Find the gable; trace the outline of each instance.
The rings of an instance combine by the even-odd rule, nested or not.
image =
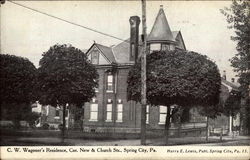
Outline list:
[[[175,39],[177,42],[179,48],[186,50],[185,44],[183,38],[181,34],[181,32],[179,32],[176,37]]]
[[[99,48],[94,45],[93,45],[89,51],[87,53],[88,58],[91,62],[93,64],[100,65],[111,64],[107,58],[106,58],[100,50]]]

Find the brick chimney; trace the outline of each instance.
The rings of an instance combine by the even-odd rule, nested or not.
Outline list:
[[[134,61],[136,62],[138,56],[139,46],[139,30],[140,18],[137,16],[133,16],[129,18],[130,26],[130,55],[129,57],[130,61]]]

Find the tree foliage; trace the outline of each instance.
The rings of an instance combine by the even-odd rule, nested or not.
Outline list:
[[[232,117],[236,116],[236,114],[240,111],[241,103],[241,96],[240,92],[234,90],[233,89],[230,93],[228,98],[226,99],[223,110],[223,113],[228,116],[234,116]]]
[[[170,123],[170,118],[174,116],[184,109],[188,109],[192,106],[202,106],[208,108],[213,107],[219,103],[219,99],[221,80],[217,66],[210,60],[207,57],[194,52],[183,51],[179,50],[175,50],[173,51],[164,51],[154,52],[148,55],[147,56],[147,69],[146,73],[147,77],[147,103],[153,106],[157,106],[161,105],[167,107],[167,111],[165,125],[165,130],[166,144],[168,144],[168,139]],[[133,100],[139,102],[141,99],[141,63],[140,61],[131,68],[129,73],[127,82],[128,86],[127,90],[128,94],[128,100]],[[171,111],[171,106],[173,105],[178,106]]]
[[[1,75],[0,80],[0,93],[1,115],[1,119],[7,120],[11,120],[15,122],[18,127],[19,120],[25,120],[30,122],[30,118],[33,114],[31,110],[31,103],[35,101],[34,91],[36,74],[36,69],[34,65],[26,58],[18,57],[13,55],[1,54],[0,57],[0,71]]]
[[[38,97],[39,101],[42,105],[61,106],[63,107],[63,114],[62,137],[62,141],[64,141],[64,135],[66,122],[65,121],[66,109],[66,105],[73,105],[79,107],[83,107],[84,103],[90,101],[95,95],[95,89],[98,85],[97,81],[98,75],[96,70],[94,66],[90,62],[85,54],[80,50],[70,45],[53,45],[48,51],[44,53],[42,58],[39,63],[37,82]]]
[[[163,105],[167,106],[171,105],[176,104],[180,106],[190,106],[194,105],[209,106],[218,104],[219,100],[220,89],[221,81],[219,72],[217,67],[214,62],[208,59],[207,57],[194,52],[183,51],[179,51],[166,51],[154,52],[151,54],[147,55],[147,98],[148,104],[155,105]],[[128,99],[131,100],[140,101],[141,79],[140,72],[141,74],[140,61],[131,68],[129,73],[128,80]]]
[[[250,62],[250,13],[250,3],[248,0],[244,0],[240,1],[233,0],[232,4],[231,4],[230,8],[225,8],[221,11],[226,17],[227,21],[229,24],[228,28],[233,29],[235,32],[235,36],[230,37],[232,40],[237,42],[237,46],[236,48],[238,53],[231,59],[231,63],[235,70],[238,74],[239,78],[239,82],[241,85],[243,96],[248,97],[249,95],[249,90],[250,74],[249,70]]]
[[[242,104],[242,106],[245,106],[241,113],[242,116],[244,120],[242,121],[243,123],[243,129],[246,123],[248,130],[249,134],[250,132],[249,122],[250,120],[250,102],[249,104],[250,98],[250,44],[250,4],[249,0],[243,0],[239,1],[233,0],[233,1],[230,7],[227,7],[221,10],[222,14],[226,16],[227,21],[229,25],[228,28],[233,29],[235,32],[235,36],[231,36],[232,40],[237,42],[237,53],[231,60],[231,64],[234,68],[234,70],[238,73],[238,77],[239,77],[238,81],[241,85],[240,88],[241,94],[244,99],[245,104]]]
[[[34,93],[33,89],[35,85],[36,69],[35,67],[28,59],[11,55],[5,55],[1,54],[0,57],[0,63],[1,67],[0,69],[1,77],[0,76],[1,83],[0,90],[1,98],[0,96],[1,101],[1,105],[3,103],[27,103],[27,104],[34,100]]]
[[[42,58],[39,63],[37,85],[39,93],[39,102],[44,105],[50,105],[54,106],[59,105],[74,104],[78,106],[82,106],[86,102],[90,101],[92,97],[96,96],[94,88],[98,85],[96,80],[98,76],[97,72],[93,65],[87,60],[87,56],[80,50],[70,45],[53,45],[48,51],[44,53]]]

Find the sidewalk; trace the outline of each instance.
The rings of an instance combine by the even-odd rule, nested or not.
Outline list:
[[[42,137],[37,138],[31,137],[24,137],[22,138],[10,139],[9,143],[13,143],[19,145],[32,145],[36,146],[43,145],[52,145],[81,146],[140,146],[140,139],[118,140],[92,140],[94,139],[89,140],[85,139],[65,139],[64,144],[61,143],[61,139],[57,137],[53,138],[53,137],[46,138]],[[233,138],[229,136],[224,136],[222,140],[223,141],[220,141],[220,137],[212,136],[214,137],[209,137],[209,139],[207,143],[205,137],[191,137],[173,138],[169,138],[169,145],[201,145],[210,146],[217,145],[221,146],[228,145],[250,145],[250,137],[244,136],[238,136]],[[157,139],[147,139],[147,145],[152,146],[164,146],[165,144],[164,138],[159,138]]]

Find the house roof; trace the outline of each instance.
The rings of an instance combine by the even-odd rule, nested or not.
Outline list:
[[[178,34],[180,31],[172,31],[173,38],[176,39]]]
[[[230,87],[235,90],[239,90],[238,87],[239,89],[239,84],[230,82],[226,80],[223,78],[221,78],[221,81],[223,85]]]
[[[101,50],[101,51],[108,60],[112,63],[116,63],[116,61],[114,55],[112,51],[112,49],[113,48],[109,47],[99,44],[95,43],[96,47],[99,47],[97,48]]]
[[[175,42],[175,41],[174,37],[172,33],[169,25],[165,14],[163,8],[161,7],[155,20],[154,24],[150,33],[147,39],[149,42],[152,41],[170,41]]]
[[[177,45],[177,40],[176,39],[180,33],[180,31],[174,31],[172,32],[170,28],[166,17],[163,8],[161,7],[155,20],[154,24],[150,33],[148,37],[147,36],[147,41],[150,42],[168,41],[175,42]],[[130,53],[130,43],[129,45],[130,38],[129,38],[124,41],[118,44],[111,47],[106,46],[96,43],[95,43],[91,46],[95,45],[99,48],[106,58],[112,63],[129,64],[134,63],[134,61],[130,61],[129,55]],[[141,47],[139,47],[138,56],[139,58],[141,55],[141,51],[142,53]],[[143,43],[141,42],[141,36],[139,36],[139,44]],[[185,45],[184,48],[185,50]]]
[[[130,44],[127,42],[131,40],[129,39],[128,39],[125,41],[120,43],[113,47],[112,46],[112,50],[116,59],[118,63],[131,63],[129,56],[130,50]]]
[[[176,42],[177,42],[177,46],[182,49],[186,50],[186,47],[182,36],[181,31],[172,31],[173,36]]]

